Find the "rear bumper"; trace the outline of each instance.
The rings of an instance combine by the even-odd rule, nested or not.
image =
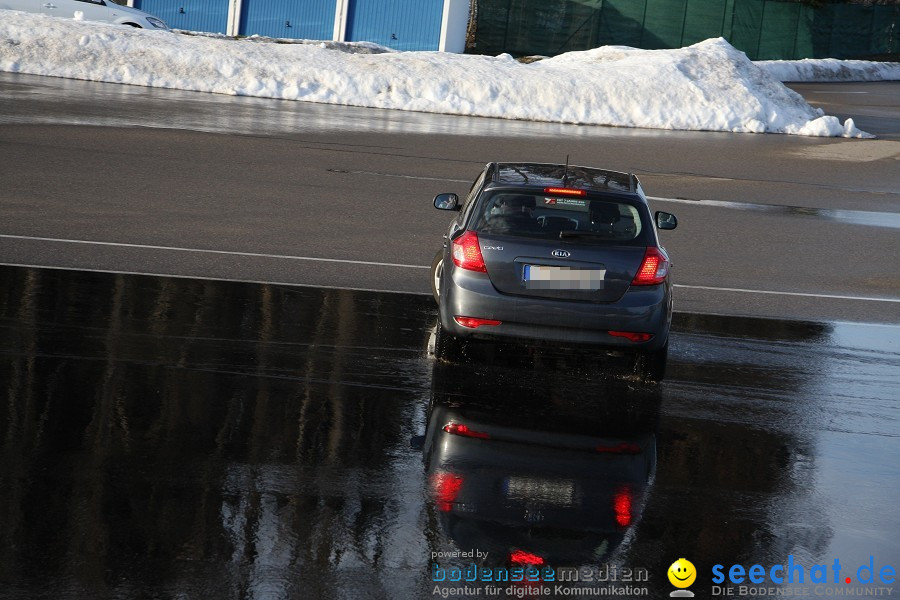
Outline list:
[[[573,302],[504,294],[495,289],[486,274],[455,268],[445,269],[442,287],[446,292],[443,296],[440,308],[441,325],[455,336],[466,339],[551,342],[560,344],[593,345],[625,350],[655,350],[661,348],[668,339],[672,308],[670,282],[654,286],[632,286],[618,301],[610,303]],[[474,329],[461,326],[454,320],[454,316],[468,316],[502,321],[499,326],[484,326]],[[636,343],[624,338],[610,335],[608,331],[626,331],[654,334],[648,342]]]

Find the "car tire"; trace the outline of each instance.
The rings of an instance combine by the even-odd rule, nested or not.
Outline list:
[[[668,345],[667,341],[660,349],[653,351],[639,353],[635,362],[635,374],[642,382],[649,383],[658,383],[664,379],[667,365]]]
[[[435,336],[434,354],[436,359],[451,362],[457,361],[461,358],[462,352],[462,341],[442,327],[439,319],[438,321]]]
[[[436,254],[433,260],[430,273],[431,275],[431,288],[435,302],[439,304],[440,292],[440,279],[442,275],[443,249]]]

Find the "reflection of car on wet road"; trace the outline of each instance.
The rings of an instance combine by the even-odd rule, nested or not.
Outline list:
[[[656,229],[674,229],[678,223],[673,215],[658,211],[652,219],[642,187],[634,175],[585,167],[541,164],[490,164],[480,174],[462,203],[455,194],[441,194],[434,198],[435,208],[460,211],[451,224],[442,248],[432,264],[432,290],[441,310],[434,349],[440,358],[454,358],[462,339],[522,340],[568,344],[587,344],[636,352],[638,373],[646,380],[661,380],[665,371],[672,306],[669,254],[660,245]]]
[[[490,394],[492,402],[480,402],[486,390],[459,390],[459,385],[473,387],[472,380],[492,381],[503,375],[491,367],[479,374],[466,367],[436,362],[434,368],[434,387],[424,443],[429,492],[445,532],[461,548],[474,548],[487,553],[488,565],[503,566],[520,562],[564,568],[600,560],[616,550],[640,517],[656,464],[655,414],[659,403],[652,400],[656,386],[630,392],[614,380],[601,389],[592,388],[594,404],[588,409],[575,406],[547,408],[545,399],[521,402],[522,393],[510,394],[508,383],[498,383]],[[638,408],[629,413],[621,401],[628,396]]]
[[[168,25],[159,18],[132,7],[119,5],[109,0],[0,0],[0,9],[8,9],[60,17],[73,18],[78,12],[84,20],[126,25],[140,28],[169,30]]]

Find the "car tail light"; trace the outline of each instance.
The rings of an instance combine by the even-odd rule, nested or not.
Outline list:
[[[632,282],[632,285],[655,285],[664,282],[668,273],[669,262],[667,256],[656,247],[647,247],[643,260]]]
[[[616,331],[608,331],[609,335],[616,337],[622,337],[627,339],[632,342],[645,342],[649,340],[653,337],[653,334],[647,333],[638,332]]]
[[[455,316],[454,319],[458,324],[464,327],[474,329],[483,326],[499,326],[502,322],[498,320],[461,316]]]
[[[544,558],[532,553],[517,549],[510,553],[509,557],[509,561],[513,564],[519,565],[538,566],[544,565],[545,561]]]
[[[631,524],[633,519],[632,512],[633,497],[632,492],[629,486],[623,486],[618,489],[613,498],[613,506],[616,521],[620,526],[625,527]]]
[[[566,188],[549,187],[544,189],[544,192],[548,194],[559,195],[579,196],[581,197],[586,196],[585,190]]]
[[[634,443],[622,442],[615,445],[599,445],[595,447],[595,451],[599,453],[620,454],[639,454],[641,451],[641,447]]]
[[[431,485],[437,508],[443,512],[448,512],[452,510],[452,506],[459,494],[463,483],[463,478],[456,474],[445,472],[437,472],[432,476]]]
[[[454,435],[482,439],[488,439],[490,438],[489,434],[483,432],[472,430],[466,425],[451,422],[443,427],[443,431]]]
[[[452,260],[456,266],[464,269],[481,272],[486,272],[486,268],[480,248],[478,238],[476,233],[472,231],[468,231],[456,239],[452,243]]]

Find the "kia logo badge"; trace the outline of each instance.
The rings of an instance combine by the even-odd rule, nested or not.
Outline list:
[[[567,251],[559,249],[552,251],[551,254],[553,257],[562,258],[567,258],[571,256],[571,253]]]

